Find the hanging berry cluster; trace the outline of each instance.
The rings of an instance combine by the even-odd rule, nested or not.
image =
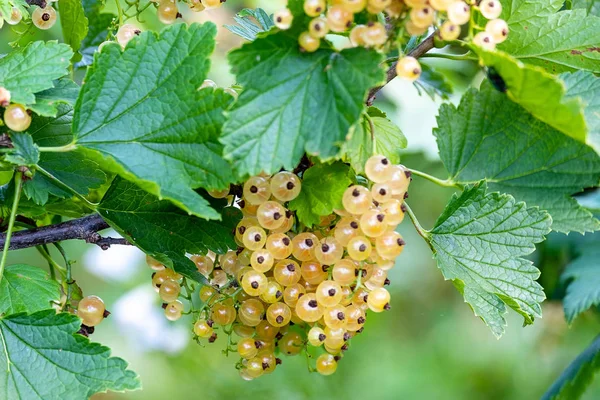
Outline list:
[[[476,45],[487,50],[493,50],[496,44],[503,42],[507,37],[509,30],[506,22],[498,18],[503,10],[499,0],[469,0],[463,1],[455,0],[304,0],[304,13],[311,18],[305,31],[300,34],[298,39],[300,47],[307,52],[315,52],[320,48],[322,39],[329,33],[348,35],[352,46],[370,47],[385,50],[395,46],[400,49],[411,36],[426,34],[430,29],[436,29],[438,38],[444,41],[455,41],[461,36],[462,26],[468,24],[468,32],[463,35],[466,41],[471,41]],[[419,78],[421,71],[420,63],[413,57],[402,56],[402,50],[397,65],[397,76],[413,81]],[[279,29],[286,30],[291,27],[294,17],[290,9],[284,8],[274,13],[274,22]],[[490,21],[483,27],[479,27],[475,22],[478,13]],[[381,22],[380,16],[384,16],[386,23]]]
[[[367,318],[367,311],[381,312],[390,308],[390,293],[383,287],[389,284],[387,274],[404,248],[405,242],[395,229],[404,218],[405,208],[403,203],[410,181],[410,172],[401,165],[394,165],[382,156],[373,156],[366,162],[365,171],[369,184],[350,186],[342,197],[343,209],[323,218],[318,226],[308,228],[298,223],[286,205],[300,194],[303,182],[297,174],[283,171],[271,176],[255,176],[244,182],[241,198],[229,194],[229,190],[209,193],[215,198],[227,198],[242,210],[244,216],[235,229],[235,239],[240,248],[222,254],[194,255],[190,257],[209,284],[201,287],[198,293],[203,306],[188,312],[194,316],[193,331],[198,342],[205,340],[212,344],[221,336],[227,336],[226,352],[238,352],[241,359],[236,365],[244,379],[250,380],[272,372],[281,361],[279,354],[292,356],[305,352],[310,360],[317,359],[309,368],[325,375],[334,373],[343,352],[348,349],[351,338],[362,331]],[[188,285],[182,277],[149,257],[148,262],[155,271],[151,281],[164,302],[165,314],[169,320],[178,320],[184,313],[182,287]]]

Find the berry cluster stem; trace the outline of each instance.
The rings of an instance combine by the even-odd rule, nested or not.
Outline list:
[[[429,232],[422,227],[413,211],[412,210],[406,202],[404,204],[406,207],[406,212],[409,216],[418,234],[425,240],[432,250],[433,250],[433,248],[431,244],[431,236]]]
[[[445,187],[461,189],[461,191],[463,187],[459,183],[455,182],[451,179],[450,178],[445,180],[440,179],[421,171],[417,170],[411,169],[412,174],[419,176],[428,180],[440,186]]]
[[[7,259],[12,233],[14,226],[17,214],[18,206],[20,199],[22,187],[22,172],[15,172],[15,192],[12,206],[7,230],[6,237],[3,249],[2,256],[0,263],[0,282],[2,279],[4,270]]]

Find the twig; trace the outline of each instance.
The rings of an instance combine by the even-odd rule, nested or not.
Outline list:
[[[415,58],[419,58],[430,50],[434,47],[434,35],[438,32],[436,31],[429,36],[410,52],[407,55]],[[383,87],[397,76],[396,71],[396,67],[397,61],[390,66],[387,72],[386,82],[384,85],[371,89],[367,97],[366,104],[370,106],[375,99],[377,94]]]
[[[73,239],[84,240],[88,243],[96,244],[104,250],[108,249],[112,245],[123,245],[130,244],[127,240],[119,238],[102,237],[98,232],[109,227],[99,214],[94,214],[85,217],[53,225],[16,232],[12,235],[9,250],[13,250],[31,247]],[[4,246],[7,234],[0,234],[0,246]]]
[[[0,247],[3,248],[2,256],[0,262],[0,282],[2,278],[7,259],[8,252],[10,248],[12,231],[13,229],[17,214],[19,201],[21,196],[22,184],[23,180],[22,179],[23,175],[22,172],[16,172],[15,177],[15,192],[12,206],[9,220],[7,233],[2,236],[4,236],[4,240],[0,242]]]

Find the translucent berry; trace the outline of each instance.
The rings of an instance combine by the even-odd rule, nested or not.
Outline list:
[[[456,0],[429,0],[429,4],[436,10],[439,11],[443,11],[447,10],[448,6],[454,2]]]
[[[441,26],[439,32],[441,39],[446,41],[450,41],[455,40],[459,37],[461,31],[460,26],[455,24],[450,21],[445,21]]]
[[[265,292],[260,296],[261,300],[267,304],[271,304],[277,302],[281,300],[283,296],[283,286],[273,279],[269,278]]]
[[[298,283],[291,285],[286,287],[283,293],[283,299],[286,304],[291,307],[295,307],[300,297],[304,295],[306,291],[302,285]]]
[[[504,20],[500,19],[495,19],[489,21],[486,25],[485,29],[487,33],[488,33],[492,36],[495,43],[501,43],[505,41],[507,37],[509,32],[509,28],[507,24]]]
[[[331,375],[336,372],[337,366],[337,362],[334,356],[328,353],[324,353],[319,356],[316,361],[316,368],[318,373],[325,376]]]
[[[297,332],[291,331],[281,337],[278,343],[280,351],[289,356],[293,356],[299,354],[303,347],[303,341],[301,336]]]
[[[208,324],[206,320],[202,319],[197,320],[194,324],[193,330],[195,335],[202,338],[208,338],[212,335],[214,331],[212,327]]]
[[[79,303],[77,310],[77,315],[82,319],[82,323],[88,327],[92,327],[97,325],[104,320],[105,307],[104,303],[101,298],[97,296],[92,295],[84,297]]]
[[[254,226],[247,229],[244,234],[242,238],[243,243],[246,248],[252,251],[255,251],[263,248],[265,244],[267,239],[267,235],[265,231],[261,228],[257,226]]]
[[[310,21],[308,29],[309,34],[313,37],[321,39],[327,35],[329,31],[329,29],[326,18],[321,17],[317,17]]]
[[[214,262],[210,257],[202,255],[194,255],[189,259],[195,263],[198,270],[204,277],[208,278],[214,268]]]
[[[276,368],[277,363],[276,358],[272,350],[266,350],[260,350],[257,356],[260,359],[263,370],[265,374],[269,374],[273,372]]]
[[[222,190],[218,190],[208,191],[208,193],[209,195],[214,198],[221,199],[225,198],[229,195],[230,191],[230,188],[227,188]]]
[[[32,12],[31,17],[33,24],[39,29],[46,30],[51,28],[55,24],[57,20],[56,11],[52,6],[49,5],[44,8],[37,8]]]
[[[334,5],[329,8],[327,12],[327,19],[330,30],[334,32],[343,32],[350,27],[352,23],[354,18],[353,13],[341,5]]]
[[[373,46],[375,47],[383,45],[387,40],[388,37],[385,26],[379,22],[370,22],[367,26],[366,30],[362,34],[362,38],[364,42],[367,46]]]
[[[386,202],[381,205],[381,210],[386,214],[385,220],[388,225],[392,226],[396,226],[402,222],[404,218],[405,213],[404,212],[404,208],[400,200],[393,199],[387,202]]]
[[[384,288],[377,288],[373,290],[368,294],[367,302],[369,309],[375,312],[381,312],[389,308],[389,304],[391,296],[388,291]]]
[[[342,244],[333,237],[325,237],[320,243],[315,250],[315,256],[318,261],[323,265],[332,265],[342,259],[344,251]]]
[[[416,27],[426,28],[432,25],[434,21],[435,16],[435,12],[432,7],[426,6],[417,7],[412,9],[410,13],[410,19]]]
[[[4,87],[0,86],[0,107],[4,107],[6,108],[10,104],[11,98],[11,92],[7,89]],[[0,22],[0,29],[2,24]]]
[[[304,3],[304,12],[309,16],[314,17],[318,16],[325,11],[326,7],[326,1],[324,0],[305,0]]]
[[[178,299],[180,293],[181,287],[179,283],[172,279],[166,279],[161,285],[159,289],[159,294],[162,300],[167,303],[172,302]]]
[[[417,26],[410,20],[406,22],[405,27],[406,31],[409,35],[414,36],[421,35],[427,32],[428,28],[429,27],[421,27]]]
[[[345,307],[339,304],[332,307],[325,308],[323,316],[323,320],[326,326],[332,329],[336,329],[345,328],[346,322]]]
[[[372,186],[371,190],[372,198],[379,203],[383,203],[389,201],[393,199],[392,189],[390,185],[386,183],[377,183]]]
[[[141,33],[141,30],[136,26],[132,24],[124,24],[118,29],[116,36],[117,42],[122,46],[120,47],[125,48],[129,41]]]
[[[20,132],[24,131],[28,129],[31,123],[31,117],[24,106],[19,104],[12,104],[5,108],[4,115],[4,122],[7,127],[11,130],[16,132]]]
[[[278,327],[274,327],[273,325],[269,324],[267,320],[262,320],[255,328],[256,333],[256,337],[262,341],[266,342],[270,342],[274,340],[281,329]]]
[[[220,263],[222,270],[231,275],[235,275],[235,267],[237,260],[237,255],[235,251],[229,251],[220,257]]]
[[[346,259],[342,259],[334,265],[332,272],[332,277],[334,281],[343,286],[352,284],[356,278],[356,267],[353,261]]]
[[[276,174],[271,178],[270,185],[270,189],[273,196],[277,199],[284,202],[293,200],[297,197],[301,190],[301,180],[294,173],[283,171]],[[318,21],[318,17],[312,21]]]
[[[339,304],[342,296],[342,292],[340,284],[332,280],[327,280],[319,284],[315,293],[318,304],[324,307],[331,307],[335,306]]]
[[[368,210],[372,205],[372,199],[371,194],[369,190],[363,186],[355,185],[348,188],[345,192],[343,196],[342,200],[344,207],[349,213],[357,215],[358,214],[362,214]]]
[[[480,32],[475,35],[473,39],[473,43],[479,47],[480,47],[486,50],[490,51],[495,49],[496,44],[492,35],[485,31],[484,32]]]
[[[263,365],[262,366],[262,361],[259,357],[255,357],[247,361],[245,368],[245,374],[250,377],[254,379],[259,377],[264,374]]]
[[[364,310],[360,307],[356,305],[351,305],[345,308],[345,312],[346,320],[346,324],[345,328],[349,331],[354,332],[360,329],[365,324],[366,318]]]
[[[243,301],[239,307],[238,314],[241,322],[249,326],[256,326],[260,324],[263,319],[263,317],[265,310],[263,304],[259,300],[255,299],[250,299]]]
[[[225,0],[201,0],[202,5],[207,9],[217,8],[221,6],[224,1]]]
[[[259,272],[252,270],[246,272],[243,276],[241,284],[244,291],[252,296],[259,296],[264,293],[267,287],[267,279],[265,275]]]
[[[370,290],[377,288],[384,287],[387,277],[387,272],[379,267],[375,267],[372,269],[372,273],[369,279],[365,281],[365,287]]]
[[[205,303],[212,299],[215,299],[218,292],[215,288],[211,287],[212,286],[205,285],[200,288],[199,293],[199,298]]]
[[[317,326],[313,326],[309,331],[307,337],[309,344],[316,347],[321,346],[324,342],[326,338],[326,336],[323,329]]]
[[[347,251],[349,256],[353,259],[358,261],[362,261],[367,259],[371,255],[372,247],[371,243],[366,237],[362,236],[358,236],[350,240],[347,247]]]
[[[253,205],[259,205],[270,199],[271,194],[270,183],[265,177],[256,176],[248,179],[245,183],[243,189],[243,196],[246,201]]]
[[[401,0],[392,0],[391,4],[385,9],[386,13],[393,18],[397,18],[401,15],[405,8],[405,3]]]
[[[257,344],[255,339],[251,338],[245,338],[238,341],[237,348],[239,354],[242,358],[246,359],[250,359],[254,357],[258,354],[258,349]]]
[[[16,25],[22,21],[23,17],[22,13],[19,8],[15,7],[14,6],[11,10],[11,15],[6,20],[6,22],[10,25]]]
[[[273,17],[275,25],[280,29],[285,30],[289,29],[291,27],[293,20],[293,16],[291,12],[288,8],[284,8],[279,10],[275,13]]]
[[[179,14],[178,8],[175,0],[161,0],[158,7],[157,11],[157,15],[160,22],[164,24],[171,24],[175,22]]]
[[[368,0],[368,11],[373,14],[376,14],[383,11],[384,9],[392,4],[392,0]]]
[[[402,165],[395,165],[392,170],[392,177],[388,183],[392,189],[392,193],[395,195],[401,195],[407,192],[409,186],[411,181],[411,172]]]
[[[254,226],[259,226],[259,224],[257,218],[253,217],[243,217],[236,227],[236,229],[235,236],[238,241],[242,242],[243,240],[243,236],[247,229]]]
[[[274,259],[277,260],[284,259],[288,257],[292,254],[293,246],[293,241],[286,235],[282,233],[276,233],[268,236],[266,243],[266,250],[270,252]]]
[[[228,280],[227,274],[223,270],[219,269],[215,269],[213,272],[212,277],[210,280],[210,284],[217,287],[221,287],[227,284]]]
[[[323,313],[323,307],[318,304],[315,293],[307,293],[299,299],[297,304],[295,310],[299,318],[306,322],[316,322],[322,317]]]
[[[171,321],[175,321],[181,318],[184,308],[184,307],[183,303],[177,300],[167,304],[167,305],[164,312],[167,319]]]
[[[360,219],[360,229],[366,236],[371,237],[377,237],[382,235],[387,229],[388,225],[385,219],[386,215],[380,210],[370,210],[363,214]]]
[[[274,258],[270,252],[266,249],[262,249],[256,251],[252,254],[250,262],[253,269],[259,272],[264,273],[268,271],[273,267],[274,263]]]
[[[389,260],[393,260],[401,254],[404,248],[405,242],[400,234],[394,231],[384,233],[384,234],[376,239],[376,249],[378,254],[384,259]]]
[[[299,40],[299,44],[304,51],[309,52],[314,52],[319,49],[320,43],[320,39],[318,38],[313,37],[308,31],[301,33],[298,40]]]
[[[218,304],[213,305],[211,312],[211,318],[216,324],[224,326],[232,323],[235,321],[237,314],[235,309],[233,306],[220,303],[216,303]]]
[[[271,234],[280,233],[284,233],[288,232],[293,228],[295,221],[294,215],[288,211],[285,216],[284,218],[284,222],[280,228],[276,229],[270,231]]]
[[[257,210],[256,216],[259,223],[263,228],[271,230],[279,228],[285,223],[286,217],[286,209],[280,203],[273,201],[266,201],[259,206]]]
[[[367,0],[340,0],[339,3],[340,4],[348,11],[355,14],[360,12],[366,8],[367,4]]]
[[[174,279],[175,277],[175,273],[171,269],[165,268],[165,269],[158,271],[152,275],[152,284],[155,288],[158,291],[161,285],[168,279]]]
[[[447,11],[448,18],[452,23],[460,26],[469,22],[471,16],[470,13],[470,7],[463,1],[459,1],[453,3],[448,6]]]
[[[347,246],[349,241],[353,238],[357,236],[362,234],[360,230],[359,219],[352,217],[344,217],[336,224],[334,232],[334,236],[342,246]]]
[[[491,20],[499,18],[502,12],[502,6],[499,0],[483,0],[479,5],[480,11],[483,16],[488,19]]]
[[[365,164],[365,173],[370,180],[377,183],[384,183],[390,179],[392,175],[392,168],[393,164],[384,156],[380,155],[376,155],[369,158]]]
[[[152,257],[148,255],[146,255],[146,263],[147,263],[149,267],[155,271],[159,271],[165,269],[165,266],[160,262]]]
[[[188,5],[191,11],[196,12],[200,12],[205,10],[207,8],[202,4],[201,0],[190,0],[188,3]]]
[[[367,26],[365,25],[356,25],[350,32],[349,38],[353,46],[357,47],[360,46],[366,46],[366,43],[364,39],[364,34],[365,34],[367,30]]]
[[[300,265],[296,262],[289,259],[285,259],[278,262],[273,269],[273,276],[277,282],[283,286],[289,286],[298,283],[302,277]]]
[[[286,304],[281,302],[276,302],[278,303],[271,304],[267,310],[266,315],[268,322],[275,327],[281,327],[286,325],[290,322],[291,316],[291,309]]]
[[[324,281],[328,276],[327,272],[320,263],[314,260],[303,262],[301,266],[301,273],[304,280],[308,283],[313,285],[317,285]]]
[[[316,247],[320,245],[318,238],[314,234],[307,232],[299,234],[292,239],[292,244],[293,248],[292,253],[295,258],[300,261],[307,261],[311,260],[315,258],[315,251]]]
[[[399,60],[396,66],[396,71],[398,76],[404,79],[411,81],[417,80],[420,76],[422,71],[421,67],[419,63],[415,58],[410,56],[406,56]]]

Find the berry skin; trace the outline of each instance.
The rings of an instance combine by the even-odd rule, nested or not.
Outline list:
[[[298,355],[302,349],[303,345],[303,341],[301,336],[297,332],[290,331],[283,336],[279,341],[279,348],[285,355],[291,356]]]
[[[460,25],[466,24],[470,19],[470,7],[463,1],[458,1],[448,6],[447,10],[448,18],[453,24]]]
[[[208,338],[212,335],[214,331],[212,327],[211,326],[207,324],[206,320],[202,319],[201,319],[197,321],[196,321],[193,328],[194,334],[202,338]]]
[[[307,337],[309,344],[313,346],[317,347],[321,346],[324,342],[326,338],[326,337],[325,333],[323,329],[317,326],[313,326],[309,331]]]
[[[459,26],[454,24],[450,21],[446,21],[441,25],[439,33],[442,40],[449,41],[456,40],[459,36],[461,31]]]
[[[235,308],[232,306],[221,303],[217,303],[212,307],[211,318],[216,324],[223,326],[228,325],[234,322],[237,314]]]
[[[291,12],[288,8],[283,8],[276,12],[273,17],[275,25],[282,30],[286,30],[290,28],[292,24],[293,20],[293,16]]]
[[[365,286],[370,290],[377,288],[383,287],[387,278],[387,272],[380,268],[375,267],[371,270],[373,271],[369,279],[365,282]]]
[[[376,239],[376,250],[380,257],[386,260],[393,260],[401,254],[404,248],[405,242],[400,234],[394,231],[384,233],[384,234]]]
[[[268,201],[263,203],[258,207],[256,216],[259,223],[263,228],[271,230],[280,228],[286,221],[286,210],[281,204],[274,201]]]
[[[243,276],[242,280],[241,285],[244,291],[248,294],[252,296],[259,296],[265,292],[267,288],[268,281],[265,275],[259,272],[252,270],[246,272]]]
[[[388,36],[384,25],[378,22],[368,23],[366,30],[362,33],[362,38],[366,45],[375,47],[383,45],[387,40]]]
[[[334,356],[327,353],[323,353],[317,358],[316,365],[317,372],[322,375],[327,376],[332,374],[336,372],[337,366],[337,362]]]
[[[366,46],[366,43],[364,39],[364,36],[367,30],[367,26],[365,25],[356,25],[351,31],[349,37],[349,38],[351,42],[354,47],[365,46]]]
[[[382,288],[376,288],[370,292],[367,299],[367,303],[370,310],[378,313],[383,311],[389,308],[389,304],[391,297],[389,293],[386,289]]]
[[[426,28],[432,25],[435,17],[435,12],[431,7],[427,6],[417,7],[412,9],[410,13],[410,18],[414,25],[422,28]]]
[[[263,319],[263,315],[265,311],[263,304],[258,300],[252,298],[242,302],[239,308],[238,313],[241,322],[249,326],[256,326],[260,324]]]
[[[251,359],[246,363],[245,374],[246,375],[253,379],[260,377],[264,372],[261,359],[257,357],[255,357]]]
[[[222,270],[231,275],[235,275],[235,268],[237,261],[237,257],[238,259],[236,252],[232,251],[228,251],[225,255],[221,256],[220,262]]]
[[[345,307],[339,304],[333,307],[326,308],[323,315],[323,320],[326,326],[332,329],[336,329],[345,328],[346,324]]]
[[[502,6],[499,0],[485,0],[480,3],[479,8],[482,15],[486,18],[490,20],[496,19],[501,15],[502,11]]]
[[[18,7],[13,7],[11,10],[11,14],[9,18],[5,21],[10,25],[16,25],[22,21],[23,17],[23,16],[21,12]]]
[[[410,20],[406,22],[405,26],[407,33],[412,36],[415,36],[424,34],[428,29],[428,27],[419,27],[417,26]]]
[[[501,43],[505,41],[507,37],[509,32],[509,28],[507,24],[504,20],[500,19],[491,20],[486,24],[485,31],[491,35],[493,39],[496,44]]]
[[[324,0],[305,0],[303,6],[305,14],[309,16],[314,17],[319,16],[326,8],[326,1]]]
[[[260,350],[256,358],[260,358],[262,369],[263,367],[264,374],[269,374],[273,372],[276,368],[277,362],[272,350]]]
[[[205,303],[212,299],[215,299],[218,292],[216,289],[210,286],[206,285],[207,286],[202,286],[200,290],[199,291],[199,298]]]
[[[266,320],[262,320],[256,327],[256,337],[262,341],[266,342],[270,342],[274,340],[281,329],[270,324]]]
[[[201,255],[194,255],[190,258],[196,265],[197,269],[204,277],[208,278],[212,272],[214,268],[214,262],[210,257]]]
[[[496,44],[493,37],[490,33],[483,31],[485,32],[481,32],[477,33],[473,39],[473,43],[479,47],[480,47],[486,50],[490,51],[495,49]]]
[[[175,301],[167,304],[166,308],[165,309],[165,315],[167,319],[171,321],[175,321],[181,318],[184,308],[183,303],[177,300]]]
[[[278,262],[273,269],[273,276],[277,282],[283,286],[288,286],[293,285],[299,282],[302,276],[301,271],[300,265],[296,262],[290,259],[286,259]]]
[[[356,278],[355,274],[356,270],[356,267],[353,261],[349,259],[343,259],[334,265],[332,272],[332,279],[340,285],[349,285],[353,283]]]
[[[312,53],[313,52],[317,51],[320,45],[320,39],[318,38],[313,37],[308,31],[301,33],[299,37],[299,44],[304,51]]]
[[[391,186],[386,183],[375,183],[371,189],[372,198],[379,203],[384,203],[393,199],[393,195]]]
[[[238,352],[242,358],[246,359],[250,359],[254,357],[258,354],[258,349],[256,340],[252,338],[245,338],[238,341],[237,348]]]
[[[267,235],[265,231],[261,228],[257,226],[254,226],[247,229],[244,233],[242,240],[244,245],[248,250],[255,251],[263,248],[265,244],[267,239]]]
[[[360,223],[360,228],[365,235],[372,238],[380,236],[386,232],[388,225],[385,219],[386,217],[382,211],[378,210],[369,210],[361,216]]]
[[[353,259],[358,261],[362,261],[367,259],[371,254],[372,250],[372,246],[370,241],[366,237],[362,236],[358,236],[350,240],[347,247],[347,251],[349,256]]]
[[[345,312],[346,320],[346,324],[345,328],[349,331],[354,332],[360,329],[364,324],[366,320],[365,313],[362,308],[356,305],[351,305],[345,308]]]
[[[398,76],[405,79],[409,81],[415,81],[420,77],[422,69],[418,61],[414,58],[410,56],[406,56],[399,60],[396,66],[396,71]]]
[[[283,294],[283,289],[281,285],[277,282],[273,280],[269,279],[267,284],[267,288],[265,291],[260,297],[263,302],[270,304],[274,303],[278,301],[282,298]]]
[[[162,263],[148,255],[146,255],[146,262],[151,269],[155,271],[159,271],[165,269],[165,267]]]
[[[293,240],[283,233],[276,233],[268,236],[266,243],[266,250],[270,252],[274,259],[277,260],[285,259],[291,255],[294,248]]]
[[[302,261],[309,261],[315,258],[315,250],[320,244],[318,238],[314,234],[307,232],[299,234],[292,239],[292,248],[293,246],[292,254],[297,260]]]
[[[267,319],[270,324],[275,327],[281,327],[289,324],[291,317],[291,309],[284,303],[279,302],[271,305],[268,307],[266,314]]]
[[[368,11],[373,14],[376,14],[383,11],[386,7],[388,7],[392,4],[392,0],[368,0]]]
[[[308,283],[313,285],[317,285],[324,281],[328,276],[322,265],[318,262],[314,260],[309,261],[302,262],[301,270],[302,278]]]
[[[31,117],[25,108],[25,107],[19,104],[11,104],[5,109],[4,114],[4,122],[7,127],[12,130],[16,132],[20,132],[24,131],[28,129],[31,123]]]
[[[56,12],[52,6],[48,6],[44,8],[36,8],[31,15],[32,23],[39,29],[46,30],[51,28],[56,23],[57,19]]]
[[[321,242],[319,246],[315,249],[315,256],[318,261],[323,265],[332,265],[337,262],[340,261],[343,255],[344,249],[340,242],[339,242],[333,237],[325,237]]]
[[[207,9],[216,8],[220,7],[224,1],[222,0],[201,0],[202,5]]]
[[[167,303],[172,302],[178,299],[180,292],[181,288],[178,282],[172,279],[166,279],[161,285],[159,289],[159,294],[162,300]]]
[[[381,209],[385,215],[385,220],[389,226],[396,226],[402,222],[405,214],[402,203],[397,199],[393,199],[389,201],[382,204]]]
[[[367,4],[367,0],[342,0],[338,2],[348,11],[355,14],[360,12],[366,8]]]
[[[222,190],[218,190],[208,191],[208,194],[212,197],[217,199],[221,199],[225,198],[229,195],[230,191],[230,187]],[[201,89],[206,87],[210,87],[214,89],[218,87],[214,81],[208,79],[203,82],[203,83],[200,88]]]
[[[10,91],[3,87],[0,87],[0,107],[7,107],[10,103],[11,99],[11,95]],[[1,29],[1,25],[0,23],[0,27]]]
[[[392,169],[392,176],[388,184],[391,186],[393,195],[403,195],[407,191],[410,184],[411,178],[411,173],[404,167],[400,165],[394,165]]]
[[[392,0],[391,4],[387,7],[385,11],[393,18],[397,18],[401,15],[404,10],[405,6],[404,2],[401,0]]]
[[[177,5],[174,0],[161,0],[158,7],[157,11],[157,15],[160,22],[164,24],[171,24],[175,22],[179,13]]]
[[[293,200],[297,197],[301,190],[301,182],[297,175],[287,171],[283,171],[276,174],[271,178],[270,185],[270,190],[273,196],[277,199],[284,202]],[[319,21],[325,21],[321,18],[315,18],[310,22]]]
[[[330,30],[334,32],[343,32],[350,27],[352,23],[354,18],[353,13],[341,5],[335,5],[330,7],[327,13],[327,19]]]
[[[104,303],[100,297],[91,295],[93,296],[86,296],[79,302],[77,310],[77,314],[82,320],[83,324],[89,327],[93,327],[99,324],[104,319],[105,307]]]
[[[133,24],[124,24],[118,29],[116,36],[117,42],[122,46],[120,47],[125,48],[129,41],[141,33],[141,30]]]
[[[352,217],[343,217],[336,225],[334,232],[334,236],[342,246],[347,246],[350,240],[355,237],[362,234],[360,230],[359,219]]]
[[[323,313],[323,308],[318,304],[315,293],[307,293],[299,299],[297,304],[295,310],[299,318],[304,321],[309,323],[318,321],[322,317]]]
[[[315,293],[318,304],[323,307],[332,307],[337,305],[341,302],[342,294],[341,285],[334,281],[330,280],[326,280],[319,284]]]
[[[264,273],[268,271],[273,267],[274,263],[274,258],[268,250],[262,249],[254,252],[251,257],[251,265],[253,269],[259,272]]]
[[[354,185],[349,187],[345,192],[343,196],[342,201],[345,210],[352,214],[358,215],[364,213],[371,207],[372,203],[372,199],[370,191],[366,188],[362,186],[358,185]]]
[[[310,21],[309,26],[308,32],[312,37],[321,39],[327,35],[329,31],[329,28],[326,19],[322,17],[318,17]],[[273,192],[276,192],[273,190],[272,188]]]
[[[252,205],[259,205],[263,203],[269,199],[271,195],[270,183],[267,179],[259,176],[250,178],[244,185],[243,190],[243,195],[244,199]]]
[[[392,173],[392,168],[393,164],[384,156],[380,155],[375,155],[368,159],[365,165],[365,173],[370,180],[376,183],[384,183],[391,179]]]
[[[452,4],[455,0],[429,0],[429,4],[436,10],[439,11],[443,11],[447,10],[448,6]]]
[[[295,307],[300,297],[304,295],[306,292],[305,288],[301,284],[297,283],[286,287],[283,293],[283,299],[286,304],[291,307]]]

